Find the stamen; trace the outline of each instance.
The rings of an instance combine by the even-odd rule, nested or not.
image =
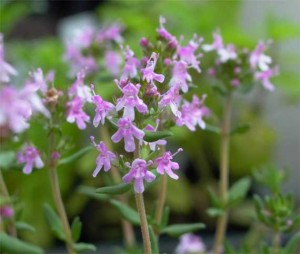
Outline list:
[[[94,136],[90,136],[90,139],[94,146],[97,146],[97,143],[96,145]]]
[[[177,150],[178,151],[173,154],[172,153],[172,157],[173,157],[178,154],[178,153],[184,151],[182,150],[184,149],[180,148]]]

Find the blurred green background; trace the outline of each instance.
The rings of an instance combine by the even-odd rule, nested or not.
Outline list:
[[[61,28],[66,21],[86,18],[95,20],[101,25],[119,21],[125,25],[124,40],[140,57],[139,39],[144,36],[154,38],[160,15],[166,16],[166,28],[178,38],[183,33],[187,41],[195,33],[204,37],[204,41],[208,43],[212,42],[212,32],[219,28],[226,43],[233,43],[253,49],[258,41],[272,39],[273,43],[268,53],[280,67],[280,75],[273,80],[277,90],[270,94],[259,87],[255,89],[248,95],[237,95],[234,104],[234,124],[250,123],[251,128],[246,134],[233,136],[231,144],[230,177],[232,181],[248,174],[256,167],[270,163],[288,167],[290,171],[290,179],[284,189],[295,193],[299,204],[300,193],[298,187],[299,177],[300,131],[300,19],[298,13],[300,6],[300,1],[152,1],[17,1],[1,0],[0,5],[0,30],[4,35],[7,61],[13,64],[19,71],[19,75],[14,81],[16,85],[21,85],[30,70],[40,67],[46,72],[52,69],[56,70],[55,87],[65,89],[74,81],[66,76],[68,68],[62,60],[64,49]],[[205,210],[209,205],[206,188],[217,184],[219,153],[219,139],[215,134],[198,130],[194,133],[189,132],[186,128],[174,129],[175,134],[169,141],[170,150],[182,146],[185,152],[177,157],[181,164],[181,179],[177,181],[169,181],[167,203],[171,208],[171,222],[190,222],[201,221],[208,224],[208,232],[213,229],[214,221],[206,215]],[[79,185],[100,186],[103,182],[101,173],[96,180],[91,177],[97,152],[91,151],[75,163],[59,168],[59,178],[69,218],[79,215],[84,223],[82,240],[88,242],[112,241],[121,239],[118,213],[108,203],[91,200],[77,191]],[[36,226],[36,233],[25,234],[24,237],[43,246],[51,246],[53,240],[44,218],[41,204],[46,201],[52,203],[47,171],[43,169],[29,176],[21,174],[17,171],[6,171],[5,176],[11,194],[16,194],[23,202],[22,219]],[[199,94],[208,93],[207,104],[217,116],[222,110],[222,98],[213,94],[210,80],[201,75],[193,74],[193,83],[199,87],[195,91]],[[98,132],[91,127],[82,133],[77,127],[66,123],[63,127],[63,132],[74,145],[67,150],[65,156],[89,144],[89,135]],[[36,122],[27,135],[38,147],[47,151],[47,142],[42,124]],[[230,223],[232,228],[247,228],[249,224],[248,214],[252,212],[252,205],[245,202],[246,209],[237,211]],[[108,98],[113,92],[114,82],[105,80],[105,93]],[[147,194],[149,201],[155,196],[156,186]],[[201,68],[206,69],[211,63],[204,59]]]

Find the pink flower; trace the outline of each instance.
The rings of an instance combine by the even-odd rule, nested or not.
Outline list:
[[[68,90],[68,93],[69,97],[78,97],[82,99],[84,101],[92,102],[92,97],[91,88],[85,85],[84,84],[85,72],[81,70],[77,74],[76,80],[71,86]]]
[[[272,60],[271,57],[268,56],[262,53],[266,50],[266,45],[261,41],[260,41],[253,52],[251,52],[249,60],[251,68],[256,70],[257,66],[261,71],[265,71],[269,69],[269,66],[267,65],[271,64]]]
[[[146,104],[138,97],[138,93],[140,88],[140,84],[134,85],[131,83],[126,84],[123,88],[120,88],[123,94],[123,97],[119,98],[117,101],[116,110],[118,111],[124,108],[124,112],[123,117],[127,117],[133,120],[134,120],[135,116],[134,108],[136,108],[139,112],[144,114],[148,112],[148,109]]]
[[[274,76],[278,75],[279,69],[278,71],[278,67],[274,67],[276,68],[266,70],[266,71],[259,72],[255,73],[255,79],[262,82],[263,87],[267,90],[272,91],[276,90],[275,89],[273,85],[270,81],[269,79]]]
[[[31,83],[37,86],[37,88],[43,92],[44,93],[46,93],[48,89],[48,84],[47,86],[46,79],[44,77],[43,72],[41,68],[39,68],[31,73],[30,73],[32,77],[32,81],[29,83]]]
[[[94,138],[92,135],[90,138],[92,142],[97,149],[100,153],[101,154],[97,157],[96,162],[97,166],[93,173],[93,177],[96,177],[99,172],[102,168],[103,167],[105,172],[107,172],[111,167],[111,162],[115,160],[116,159],[116,155],[112,152],[108,150],[104,142],[102,141],[98,144],[95,143]]]
[[[196,254],[205,253],[206,249],[205,245],[200,237],[197,236],[193,234],[186,233],[180,237],[180,241],[175,251],[176,254]]]
[[[105,52],[105,66],[108,71],[115,77],[119,75],[120,71],[120,67],[122,62],[122,59],[119,53],[115,51],[109,50]]]
[[[189,81],[189,83],[192,79],[188,72],[187,71],[187,65],[185,62],[181,61],[176,61],[174,64],[174,65],[172,73],[173,74],[171,79],[170,82],[170,86],[176,86],[180,87],[183,92],[186,93],[188,90],[188,86],[187,81]]]
[[[123,42],[123,38],[121,35],[123,28],[121,24],[117,23],[115,23],[105,28],[101,31],[99,33],[97,37],[97,39],[99,42],[103,42],[104,40],[113,41],[114,41],[119,44]]]
[[[122,76],[121,75],[121,80],[125,80],[127,79],[136,77],[137,73],[137,70],[140,65],[140,63],[138,59],[134,57],[134,52],[127,46],[125,50],[124,49],[125,60],[125,64]]]
[[[168,141],[161,139],[159,140],[158,140],[154,142],[149,142],[150,143],[144,141],[147,144],[148,143],[150,148],[150,150],[154,151],[156,150],[156,146],[158,145],[163,146],[161,145],[166,145]],[[153,132],[157,130],[158,128],[158,126],[160,121],[158,118],[156,121],[156,125],[155,129],[152,125],[148,124],[144,129],[146,131]]]
[[[232,80],[230,81],[232,82],[230,82],[233,87],[239,87],[240,85],[240,80],[236,78]]]
[[[93,122],[94,127],[98,127],[100,120],[102,125],[105,123],[105,119],[108,115],[108,114],[114,110],[115,106],[111,103],[103,100],[101,96],[100,95],[96,95],[94,91],[94,89],[92,86],[92,90],[94,94],[92,97],[92,101],[96,106],[95,112],[96,112]]]
[[[88,122],[90,118],[83,110],[84,103],[80,97],[76,97],[67,103],[68,110],[67,115],[67,120],[70,124],[71,123],[77,122],[76,123],[79,129],[81,129],[81,130],[86,128],[86,123],[84,122]]]
[[[157,29],[158,34],[164,39],[170,43],[170,42],[176,47],[178,43],[177,42],[176,37],[172,35],[165,29],[164,25],[166,22],[165,18],[161,16],[160,17],[160,28]]]
[[[158,53],[157,55],[154,51],[151,55],[151,56],[147,62],[147,64],[145,68],[141,69],[141,72],[143,76],[143,80],[145,80],[149,83],[153,83],[154,81],[154,80],[160,83],[162,83],[164,80],[164,75],[160,74],[156,74],[154,71],[157,61],[158,57]]]
[[[181,61],[183,61],[189,66],[190,66],[195,69],[199,72],[201,71],[199,67],[200,62],[198,59],[201,55],[202,54],[195,55],[195,51],[199,48],[200,43],[202,42],[202,38],[197,38],[197,36],[195,35],[193,40],[190,41],[186,47],[179,47],[177,53],[179,56]]]
[[[148,182],[152,182],[156,177],[153,173],[147,170],[147,168],[151,162],[148,165],[145,160],[141,159],[135,159],[132,163],[132,165],[127,165],[132,168],[130,170],[125,176],[124,174],[123,179],[122,177],[123,182],[128,183],[134,180],[134,191],[137,193],[143,193],[145,188],[144,189],[144,185],[143,181],[144,179]]]
[[[165,94],[161,95],[161,99],[159,100],[158,105],[160,108],[164,108],[168,106],[170,106],[172,112],[176,117],[180,117],[181,115],[180,111],[178,110],[178,106],[180,102],[181,98],[180,94],[179,93],[179,87],[177,86],[171,86],[170,88]]]
[[[155,161],[156,166],[157,164],[157,172],[162,175],[166,173],[167,174],[173,179],[177,180],[179,177],[172,171],[174,170],[178,170],[179,168],[179,164],[171,161],[173,158],[177,153],[182,151],[183,149],[179,148],[177,152],[172,155],[171,152],[168,151],[164,153],[161,157],[158,157]]]
[[[1,32],[0,34],[0,82],[1,82],[5,83],[10,81],[10,75],[17,75],[17,72],[14,67],[13,67],[5,61],[4,57],[5,57],[3,41],[3,36]]]
[[[1,217],[4,218],[10,218],[14,216],[14,212],[13,208],[7,205],[4,205],[0,206],[0,219]]]
[[[40,156],[40,154],[38,150],[33,146],[29,145],[26,145],[24,149],[20,152],[17,155],[17,159],[19,163],[25,163],[25,165],[23,169],[23,173],[26,174],[30,174],[32,171],[33,167],[35,167],[39,169],[44,167],[44,164]]]
[[[209,115],[209,110],[203,104],[206,97],[206,95],[203,96],[201,101],[195,94],[191,103],[185,102],[182,106],[181,112],[181,116],[176,119],[176,124],[179,126],[186,125],[191,131],[195,131],[195,128],[198,124],[200,128],[204,129],[205,127],[205,123],[202,118],[205,116]]]
[[[132,152],[134,151],[136,147],[135,146],[134,137],[139,140],[141,140],[144,136],[145,135],[143,131],[139,129],[132,123],[132,119],[131,119],[127,117],[122,117],[124,118],[119,119],[118,124],[119,129],[117,131],[111,138],[114,143],[117,143],[124,139],[125,146],[125,150],[128,152]]]
[[[214,35],[213,36],[214,40],[212,44],[206,44],[202,46],[203,50],[208,52],[214,50],[218,51],[222,49],[224,47],[223,44],[223,40],[220,34],[216,32],[212,34]]]

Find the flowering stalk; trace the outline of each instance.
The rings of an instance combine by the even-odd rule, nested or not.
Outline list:
[[[223,121],[221,129],[221,134],[220,157],[220,179],[219,188],[222,201],[225,206],[227,202],[228,196],[228,181],[229,171],[228,173],[229,165],[229,153],[230,131],[231,105],[232,103],[232,94],[230,91],[226,99],[224,109],[223,117]],[[219,218],[217,224],[217,229],[215,238],[214,249],[214,254],[218,254],[223,244],[224,236],[226,231],[228,216],[226,209],[223,214]]]
[[[54,151],[55,151],[55,135],[52,131],[49,136],[49,160],[48,164],[49,170],[50,182],[53,196],[56,208],[62,223],[67,245],[68,252],[69,254],[73,254],[77,253],[74,250],[72,245],[73,243],[70,227],[66,213],[61,195],[58,178],[57,173],[57,168],[56,164],[57,160],[52,156]]]
[[[278,254],[280,249],[280,233],[278,230],[274,232],[273,241],[272,248],[273,246],[273,251],[272,253],[274,254]]]
[[[1,167],[0,170],[0,191],[3,196],[9,200],[10,200],[9,192],[8,191],[3,177]],[[14,217],[12,216],[11,218],[12,222],[8,227],[9,234],[12,236],[17,237],[17,231],[15,226]]]

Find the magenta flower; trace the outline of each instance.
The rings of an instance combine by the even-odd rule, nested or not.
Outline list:
[[[260,41],[253,52],[251,52],[249,60],[251,68],[255,70],[258,66],[261,71],[265,71],[269,69],[269,64],[273,63],[271,57],[268,56],[262,53],[266,50],[266,45],[261,41]]]
[[[17,154],[17,157],[18,163],[25,163],[25,165],[23,169],[23,173],[26,174],[30,174],[32,171],[33,167],[37,168],[39,169],[44,167],[44,164],[40,156],[40,154],[38,150],[33,146],[29,145],[25,145],[27,146],[21,151]]]
[[[147,106],[138,96],[140,86],[139,84],[135,85],[131,84],[133,83],[129,83],[122,88],[119,87],[123,94],[123,97],[118,99],[117,101],[116,110],[118,111],[124,108],[124,112],[123,117],[127,117],[133,120],[134,120],[135,116],[134,108],[136,108],[139,112],[144,114],[148,112],[148,110]]]
[[[103,100],[101,96],[95,94],[93,86],[92,85],[92,90],[94,95],[92,97],[92,103],[95,104],[96,107],[95,112],[96,112],[93,122],[94,127],[98,127],[100,120],[102,125],[105,123],[105,119],[108,115],[108,114],[114,110],[115,106],[111,103]]]
[[[84,103],[80,97],[76,97],[67,103],[68,110],[67,115],[67,120],[70,124],[71,123],[77,122],[76,123],[79,129],[81,129],[81,130],[86,128],[86,123],[84,122],[88,122],[90,118],[83,110]]]
[[[179,164],[171,161],[175,155],[179,152],[180,152],[184,149],[179,148],[177,152],[172,155],[171,152],[168,151],[164,153],[161,157],[158,157],[155,161],[156,166],[157,164],[157,172],[162,175],[166,173],[167,174],[172,178],[176,180],[180,177],[173,172],[173,170],[178,170],[179,168]]]
[[[255,79],[262,82],[263,87],[267,90],[272,91],[276,90],[275,89],[273,85],[270,81],[269,79],[274,76],[278,75],[279,69],[278,71],[278,67],[275,68],[266,70],[266,71],[259,72],[255,73]]]
[[[132,152],[134,151],[136,147],[135,146],[134,137],[139,140],[141,140],[144,136],[145,135],[143,131],[139,129],[132,123],[132,119],[131,119],[127,117],[122,117],[124,118],[119,119],[118,124],[119,129],[117,131],[111,138],[114,143],[117,143],[124,139],[125,146],[125,150],[128,152]]]
[[[108,150],[104,142],[102,141],[98,144],[95,143],[94,138],[92,135],[90,138],[92,142],[97,149],[100,153],[96,160],[96,168],[93,173],[93,177],[96,177],[99,172],[102,168],[103,167],[105,172],[107,172],[111,167],[111,162],[115,160],[116,159],[116,155],[112,152]]]
[[[203,96],[201,101],[195,94],[191,103],[187,102],[186,102],[182,105],[181,112],[181,116],[176,119],[176,124],[179,126],[186,125],[189,130],[194,131],[196,130],[195,126],[199,125],[200,128],[204,129],[205,127],[205,123],[202,118],[205,116],[209,115],[209,110],[204,105],[204,101],[206,97],[206,95]]]
[[[141,159],[135,159],[132,163],[130,171],[125,175],[122,177],[123,182],[128,183],[134,180],[134,191],[137,193],[143,193],[145,188],[144,189],[144,185],[143,181],[144,179],[148,182],[152,182],[156,177],[152,172],[148,171],[147,167],[151,164],[152,164],[151,161],[148,165],[145,160]]]
[[[10,81],[10,75],[17,75],[17,72],[14,67],[13,67],[5,61],[4,57],[5,57],[4,47],[3,42],[3,36],[1,32],[0,35],[0,82],[4,82],[5,83]]]
[[[105,66],[108,71],[115,77],[119,75],[120,71],[120,67],[122,63],[122,59],[119,53],[115,51],[109,50],[105,52]]]
[[[179,87],[177,86],[171,86],[171,87],[166,93],[162,95],[160,100],[158,104],[160,108],[164,108],[168,106],[170,106],[172,113],[177,117],[181,117],[181,113],[178,109],[178,106],[180,102],[181,98],[180,94],[179,93]]]
[[[161,139],[159,140],[158,140],[154,142],[149,142],[149,143],[145,141],[144,142],[149,144],[150,150],[154,151],[156,150],[156,146],[158,145],[163,146],[161,145],[166,145],[168,141]],[[146,131],[153,132],[157,130],[158,128],[158,127],[160,120],[158,119],[157,118],[156,123],[155,129],[152,125],[148,124],[144,129]]]
[[[179,47],[177,53],[179,56],[181,61],[184,61],[189,66],[193,68],[199,72],[201,71],[199,67],[200,62],[198,59],[201,55],[202,54],[195,55],[195,51],[199,48],[201,41],[202,43],[202,38],[197,38],[197,36],[195,35],[193,40],[190,41],[186,47]]]
[[[124,49],[125,60],[125,64],[122,76],[121,75],[121,80],[125,80],[127,79],[136,77],[137,73],[137,70],[140,65],[140,63],[138,59],[134,57],[134,52],[127,46],[125,50]]]
[[[10,218],[14,216],[14,212],[13,208],[8,205],[1,205],[0,208],[0,219],[1,217],[4,218]]]
[[[143,76],[143,80],[145,80],[149,83],[153,83],[154,81],[154,80],[160,83],[162,83],[164,80],[164,75],[160,74],[156,74],[154,71],[157,61],[158,57],[158,53],[157,55],[154,51],[151,55],[151,56],[147,62],[147,64],[145,68],[141,69],[141,72]]]
[[[175,47],[176,47],[178,43],[177,42],[176,37],[171,34],[165,29],[164,25],[166,22],[165,18],[162,16],[161,15],[159,20],[160,22],[160,28],[157,29],[158,34],[164,39],[170,43],[172,43],[175,49]]]
[[[187,71],[187,65],[185,62],[181,61],[176,61],[174,64],[173,70],[172,73],[173,74],[169,85],[172,86],[178,86],[185,94],[188,90],[188,86],[187,82],[192,80],[191,77]]]
[[[206,249],[206,247],[201,238],[193,234],[186,233],[180,237],[180,241],[175,251],[176,254],[196,254],[205,253]]]

